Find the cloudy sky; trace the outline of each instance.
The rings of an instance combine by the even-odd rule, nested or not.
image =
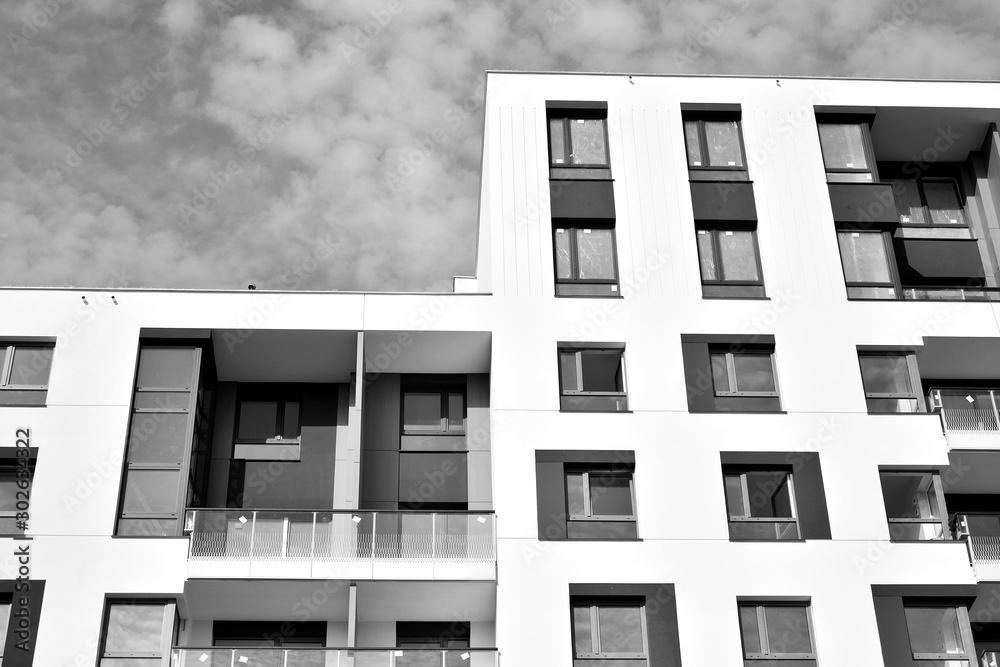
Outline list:
[[[459,0],[0,0],[0,285],[221,288],[380,290],[449,290],[452,276],[473,273],[481,142],[484,69],[496,69],[984,79],[1000,79],[1000,4],[992,0],[842,0],[838,2],[530,0],[503,2]],[[732,13],[722,37],[709,39],[703,31],[727,11]],[[413,171],[399,165],[422,142],[425,160]]]

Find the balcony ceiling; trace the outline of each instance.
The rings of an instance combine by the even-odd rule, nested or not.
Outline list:
[[[425,620],[492,621],[496,620],[496,582],[464,582],[418,581],[409,582],[383,581],[383,582],[358,582],[358,618],[359,622],[427,619]]]
[[[426,331],[422,332],[378,331],[367,331],[365,335],[365,361],[367,372],[410,373],[488,373],[490,369],[491,347],[491,332]]]
[[[321,621],[347,621],[349,604],[349,581],[257,580],[201,580],[193,579],[186,582],[180,610],[183,617],[199,620],[212,620],[219,619],[241,621],[286,620],[302,620],[304,614],[308,614],[308,620]]]
[[[356,367],[357,331],[271,330],[214,330],[212,336],[219,381],[258,382],[347,382]]]
[[[920,156],[927,148],[940,152],[936,160],[947,162],[964,162],[971,151],[977,151],[981,148],[991,123],[1000,123],[1000,109],[945,108],[929,106],[925,108],[899,107],[878,107],[872,129],[872,138],[877,159],[881,161],[897,161],[902,162],[927,159]],[[947,142],[942,139],[942,133],[950,137],[951,146],[941,151]],[[928,106],[941,101],[929,99]]]
[[[941,337],[924,337],[923,346],[917,348],[917,363],[921,378],[925,381],[933,379],[975,380],[996,380],[1000,388],[1000,339],[991,338]]]
[[[979,494],[987,494],[994,495],[1000,493],[1000,485],[997,480],[1000,476],[1000,451],[951,451],[949,455],[950,467],[941,471],[942,484],[946,493]]]

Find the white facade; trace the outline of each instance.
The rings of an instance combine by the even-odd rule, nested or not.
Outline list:
[[[14,447],[17,429],[30,429],[30,447],[37,447],[27,539],[3,538],[0,579],[18,578],[17,547],[30,545],[30,579],[45,581],[40,613],[29,622],[35,666],[96,665],[106,600],[168,598],[177,602],[176,647],[211,647],[213,620],[327,621],[327,647],[396,647],[395,621],[469,621],[471,647],[497,648],[503,665],[574,665],[571,584],[665,584],[662,604],[675,604],[680,662],[687,667],[744,664],[738,602],[791,598],[808,604],[816,664],[891,666],[873,602],[873,587],[899,586],[904,600],[941,592],[942,600],[971,595],[969,615],[978,633],[997,613],[988,561],[973,569],[965,540],[891,542],[879,469],[937,472],[949,501],[957,494],[1000,497],[1000,435],[981,437],[965,452],[943,433],[940,414],[869,414],[858,358],[859,347],[914,354],[924,397],[936,380],[1000,387],[1000,309],[987,288],[997,286],[994,237],[1000,225],[997,83],[502,73],[488,75],[476,279],[458,279],[456,294],[373,294],[9,288],[1,291],[0,344],[55,342],[45,406],[0,406],[0,447]],[[309,510],[361,510],[366,406],[369,374],[488,374],[489,466],[469,471],[469,491],[488,489],[475,510],[495,512],[496,568],[459,563],[452,571],[410,561],[303,568],[300,563],[233,561],[206,567],[189,560],[189,537],[116,537],[140,340],[204,340],[214,351],[218,381],[342,384],[332,493],[329,504]],[[873,113],[872,142],[878,161],[906,162],[932,149],[922,161],[966,164],[963,207],[983,258],[983,300],[849,300],[835,222],[816,113]],[[605,101],[620,298],[556,297],[546,102]],[[766,299],[704,298],[681,104],[738,105]],[[819,455],[830,537],[773,542],[730,540],[723,477],[724,452],[777,452]],[[535,473],[538,451],[632,451],[636,540],[540,539]],[[780,412],[695,412],[690,410],[682,335],[771,336]],[[559,344],[622,343],[628,412],[560,412]],[[675,664],[651,653],[649,666]]]

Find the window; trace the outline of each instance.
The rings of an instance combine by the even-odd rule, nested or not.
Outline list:
[[[767,351],[748,351],[736,352],[713,350],[710,354],[712,370],[713,384],[716,396],[731,397],[754,396],[774,397],[778,396],[775,378],[773,354]]]
[[[712,228],[697,230],[698,250],[704,297],[765,297],[755,229]]]
[[[0,405],[44,405],[47,391],[54,349],[54,344],[26,344],[0,343]]]
[[[893,299],[898,298],[887,237],[883,232],[839,231],[837,233],[847,290],[848,298],[877,299]]]
[[[820,140],[828,182],[878,182],[871,142],[868,122],[846,122],[834,123],[818,122]]]
[[[25,533],[24,524],[17,519],[19,513],[24,516],[28,509],[29,503],[34,463],[34,459],[28,459],[27,465],[20,465],[21,459],[0,461],[0,535],[20,535]]]
[[[919,375],[917,371],[915,355],[904,353],[858,353],[867,404],[869,413],[911,413],[924,411],[923,397],[916,391],[921,385]]]
[[[169,654],[174,635],[174,616],[175,604],[171,602],[157,601],[109,600],[106,605],[99,667],[149,667],[159,664]]]
[[[745,153],[742,136],[739,113],[700,113],[696,114],[684,112],[684,130],[689,172],[692,180],[747,180]]]
[[[904,609],[907,630],[913,660],[931,667],[971,667],[975,666],[974,645],[967,608],[963,605],[947,606],[919,606],[907,604]]]
[[[241,386],[235,437],[233,458],[239,460],[300,461],[301,427],[301,399],[297,393],[274,387],[255,387],[251,385],[247,387]]]
[[[740,603],[739,615],[744,654],[744,666],[749,667],[762,667],[773,664],[785,664],[796,667],[814,666],[817,662],[811,634],[809,606],[803,602],[797,604],[777,602],[773,603]],[[770,663],[773,659],[794,662]]]
[[[216,647],[249,648],[260,648],[265,649],[281,647],[290,648],[319,648],[325,646],[326,634],[326,622],[256,621],[223,621],[215,620],[212,627],[212,645]],[[245,657],[250,660],[250,665],[257,664],[256,659],[267,665],[265,659],[281,653],[267,651],[254,655],[253,651]],[[291,665],[304,654],[289,654],[288,665]],[[241,661],[239,657],[235,657],[235,665],[247,664],[247,661]],[[225,664],[229,665],[230,655],[224,655]]]
[[[729,521],[730,538],[734,540],[799,540],[799,533],[795,494],[791,472],[773,471],[724,471],[725,495]]]
[[[460,434],[465,433],[465,421],[466,415],[465,394],[463,389],[457,387],[452,389],[446,389],[435,391],[403,391],[403,434],[437,434],[441,433]]]
[[[556,295],[579,295],[609,296],[618,294],[618,282],[615,235],[613,227],[573,226],[561,222],[554,224],[554,240],[556,279]]]
[[[396,647],[407,649],[470,649],[471,626],[469,622],[453,621],[455,622],[396,621]],[[413,654],[412,660],[424,659],[427,664],[441,665],[441,656],[429,654]],[[456,665],[463,664],[460,655],[446,654],[446,660],[449,667],[453,661]],[[414,662],[415,666],[425,662]]]
[[[564,347],[558,349],[560,375],[561,411],[627,411],[627,405],[624,372],[623,347],[603,347],[601,343],[584,349]]]
[[[913,472],[881,471],[880,476],[891,540],[899,541],[942,540],[948,538],[947,521],[942,483],[939,474],[932,472]]]
[[[633,476],[632,471],[617,471],[609,467],[604,469],[598,468],[568,468],[566,475],[567,538],[637,538]]]
[[[4,601],[0,601],[0,664],[2,664],[3,656],[7,653],[5,645],[9,629],[8,628],[11,612],[11,602],[9,599]]]
[[[572,602],[574,655],[574,667],[608,667],[612,665],[624,667],[648,666],[648,646],[644,605],[627,601],[617,602],[602,600],[598,602],[576,601]]]
[[[922,178],[920,179],[892,179],[892,183],[896,209],[900,217],[900,223],[905,225],[959,227],[964,227],[966,223],[962,202],[957,180],[952,178]]]
[[[548,108],[549,155],[550,159],[550,177],[554,179],[610,179],[609,149],[607,127],[607,108],[601,108]],[[591,103],[587,106],[600,107],[600,103]]]

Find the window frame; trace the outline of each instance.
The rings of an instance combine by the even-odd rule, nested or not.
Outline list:
[[[566,106],[553,107],[549,106],[546,115],[546,131],[548,162],[551,178],[566,179],[611,180],[611,159],[607,108],[591,107],[581,107],[573,108]],[[572,132],[570,122],[585,120],[597,120],[602,122],[606,163],[556,163],[552,151],[553,121],[560,121],[564,148],[569,156],[573,154]],[[562,173],[552,173],[557,170],[568,170]]]
[[[858,350],[859,369],[861,376],[868,414],[923,414],[927,412],[925,399],[922,393],[922,385],[916,361],[915,353],[908,351],[882,350]],[[861,359],[866,358],[886,358],[889,357],[900,357],[904,358],[911,387],[911,392],[907,394],[899,392],[869,392],[864,379],[864,369]],[[915,409],[911,412],[872,410],[871,401],[879,400],[914,400]]]
[[[30,500],[37,454],[31,449],[18,451],[25,451],[25,456],[19,456],[0,459],[0,480],[8,474],[12,476],[14,488],[15,510],[0,510],[0,519],[10,519],[15,521],[15,530],[6,533],[0,527],[0,536],[25,536],[25,529],[16,529],[17,514],[27,513]],[[28,500],[16,500],[20,491],[26,492]],[[24,502],[26,506],[23,510],[16,509],[19,502]],[[22,481],[26,483],[25,487],[20,486]],[[22,463],[26,458],[27,464]]]
[[[553,270],[556,287],[556,296],[594,296],[615,297],[620,296],[618,289],[620,283],[618,262],[617,241],[614,224],[572,223],[563,220],[553,221],[552,243],[553,249]],[[580,271],[579,267],[580,257],[577,235],[583,231],[596,229],[610,231],[611,241],[611,255],[613,274],[613,278],[579,278]],[[558,245],[556,237],[560,230],[568,234],[570,247],[570,268],[571,278],[559,278],[559,268]],[[608,285],[608,293],[599,292],[583,294],[560,288],[561,285],[575,286],[584,285]]]
[[[106,659],[127,661],[145,659],[160,659],[169,658],[175,638],[177,622],[176,601],[172,599],[126,598],[105,598],[102,622],[102,628],[98,650],[98,667],[101,667]],[[157,653],[149,652],[114,652],[108,653],[107,646],[108,634],[112,607],[119,606],[163,606],[164,610],[160,639],[160,649]]]
[[[774,350],[758,349],[743,349],[736,351],[709,345],[709,358],[713,371],[713,390],[716,397],[757,397],[780,398],[775,356]],[[775,387],[774,391],[742,391],[738,389],[739,384],[735,366],[735,356],[769,356],[772,380]],[[719,355],[725,355],[729,386],[737,388],[736,390],[719,390],[715,385],[713,359]]]
[[[252,382],[240,387],[237,400],[233,438],[234,445],[241,444],[289,444],[301,442],[302,419],[302,410],[303,404],[301,394],[294,390],[286,390],[279,388],[273,388],[254,387]],[[263,441],[257,438],[241,438],[239,433],[240,423],[244,403],[271,402],[276,403],[275,437],[267,438]],[[284,426],[286,405],[290,403],[298,403],[298,434],[293,438],[284,437]]]
[[[410,386],[401,388],[400,419],[400,435],[419,435],[446,436],[450,435],[463,436],[467,434],[468,406],[468,398],[467,387],[457,384],[450,386],[421,386],[417,383]],[[442,428],[436,429],[407,429],[405,422],[405,407],[406,397],[410,394],[437,394],[439,398],[441,417],[439,421]],[[462,399],[461,429],[450,429],[453,421],[450,412],[450,405],[449,400],[451,395],[460,395]]]
[[[690,112],[684,111],[682,115],[682,129],[685,146],[685,158],[690,180],[749,180],[747,158],[742,127],[741,112],[726,112],[722,111],[710,112]],[[710,158],[708,147],[707,133],[705,127],[706,122],[735,122],[739,143],[742,165],[715,165],[711,164],[693,165],[690,159],[687,127],[688,123],[695,124],[699,147],[703,163]],[[736,178],[741,175],[747,175],[744,179]]]
[[[709,225],[705,224],[696,226],[696,244],[699,267],[699,274],[703,290],[703,296],[709,298],[766,298],[761,257],[756,226],[749,228],[730,225]],[[719,235],[728,232],[749,232],[751,236],[758,277],[757,281],[739,280],[730,280],[725,278],[707,279],[704,275],[704,268],[702,264],[701,247],[697,242],[698,236],[705,234],[710,235],[711,239],[710,245],[717,272],[720,276],[723,272],[722,258],[719,242]],[[706,294],[706,288],[716,288],[719,292],[732,290],[733,294]],[[737,293],[744,288],[748,288],[746,294]],[[759,288],[759,293],[748,293],[755,288]]]
[[[935,604],[922,601],[918,603],[910,603],[904,602],[904,624],[906,628],[911,656],[914,661],[959,661],[963,660],[968,661],[969,667],[975,667],[977,661],[975,644],[967,608],[961,604],[953,604],[945,603]],[[964,644],[964,651],[963,655],[943,653],[930,653],[914,652],[912,644],[912,633],[905,613],[906,609],[954,609],[958,618],[960,635]]]
[[[836,118],[832,116],[823,117],[817,116],[817,135],[819,139],[824,170],[827,176],[827,183],[851,183],[872,184],[879,183],[877,163],[871,133],[871,125],[872,119],[868,117],[846,117]],[[822,133],[819,127],[823,125],[838,126],[857,126],[861,128],[862,149],[868,165],[868,169],[850,168],[831,168],[827,167]],[[856,178],[865,174],[869,175],[867,179]]]
[[[849,300],[902,300],[902,291],[897,267],[895,261],[895,253],[892,243],[892,237],[889,232],[858,229],[844,229],[840,228],[836,230],[838,251],[840,257],[846,291]],[[848,280],[843,248],[840,242],[840,234],[877,235],[881,238],[883,252],[886,259],[886,266],[889,277],[889,282],[861,282]],[[850,293],[852,289],[866,289],[893,289],[892,295],[884,297],[854,296]]]
[[[914,476],[931,475],[931,480],[937,500],[937,508],[940,518],[900,517],[889,517],[888,507],[884,507],[891,542],[943,542],[951,540],[947,507],[940,471],[934,470],[909,470],[879,469],[880,487],[883,492],[883,502],[885,506],[883,479],[888,476]],[[893,525],[936,525],[941,527],[941,538],[915,539],[906,539],[894,537]]]
[[[645,660],[649,664],[650,647],[645,602],[633,601],[626,599],[572,599],[570,607],[571,635],[574,665],[578,661],[603,660]],[[629,608],[638,609],[640,620],[640,629],[644,650],[640,653],[616,652],[601,652],[599,611],[602,607],[607,608]],[[577,630],[574,611],[579,608],[588,608],[590,613],[591,643],[592,652],[577,652]]]
[[[0,348],[4,348],[4,355],[0,362],[0,392],[5,391],[47,391],[52,367],[52,360],[50,360],[45,384],[29,385],[12,384],[10,380],[13,370],[14,355],[18,349],[43,349],[50,350],[54,358],[55,343],[34,343],[0,342]]]
[[[737,607],[737,616],[739,624],[744,661],[771,660],[818,660],[811,610],[811,602],[787,601],[780,600],[748,601],[739,600]],[[773,653],[767,652],[771,647],[768,639],[765,610],[768,607],[800,607],[804,608],[810,644],[813,649],[811,653]],[[758,634],[758,639],[762,652],[747,652],[741,613],[741,608],[754,608],[756,613]]]
[[[758,541],[765,538],[755,538],[733,537],[732,532],[732,524],[736,523],[757,524],[792,524],[795,528],[795,536],[791,538],[780,538],[776,535],[773,539],[767,539],[763,541],[802,540],[802,532],[797,504],[798,500],[795,488],[794,476],[792,471],[779,469],[727,469],[723,468],[724,496],[726,503],[727,522],[730,528],[730,541]],[[751,495],[747,478],[747,473],[770,474],[783,474],[788,485],[792,515],[791,517],[755,517],[750,514],[740,516],[729,513],[728,494],[728,488],[725,483],[727,477],[739,477],[743,503],[743,507],[749,512],[751,507]]]
[[[913,222],[908,219],[904,221],[902,212],[898,211],[900,227],[919,229],[970,229],[969,215],[966,210],[966,201],[961,184],[960,179],[954,176],[921,176],[914,178],[894,178],[888,179],[893,186],[894,197],[896,192],[895,188],[897,182],[909,181],[915,183],[926,223]],[[931,209],[928,203],[924,188],[925,183],[943,184],[947,183],[951,184],[963,218],[961,222],[953,223],[932,223]]]
[[[634,472],[630,470],[617,470],[595,466],[580,467],[575,466],[566,468],[564,472],[567,514],[567,521],[584,522],[636,522],[636,501],[634,479]],[[628,479],[632,513],[628,515],[595,515],[592,510],[593,500],[591,496],[590,477],[592,473],[607,477],[619,477]],[[572,506],[569,496],[569,475],[582,475],[584,492],[584,514],[572,514],[570,510]]]
[[[625,363],[625,345],[597,343],[582,346],[578,345],[559,343],[557,347],[557,370],[559,379],[560,401],[560,410],[575,412],[628,412],[628,387]],[[622,390],[618,392],[596,391],[589,391],[585,389],[573,390],[566,389],[563,374],[562,358],[564,354],[573,354],[575,361],[575,378],[578,386],[583,387],[582,354],[594,354],[614,353],[618,355],[618,373],[621,377]],[[621,398],[621,409],[573,408],[566,408],[564,399],[574,397]]]

